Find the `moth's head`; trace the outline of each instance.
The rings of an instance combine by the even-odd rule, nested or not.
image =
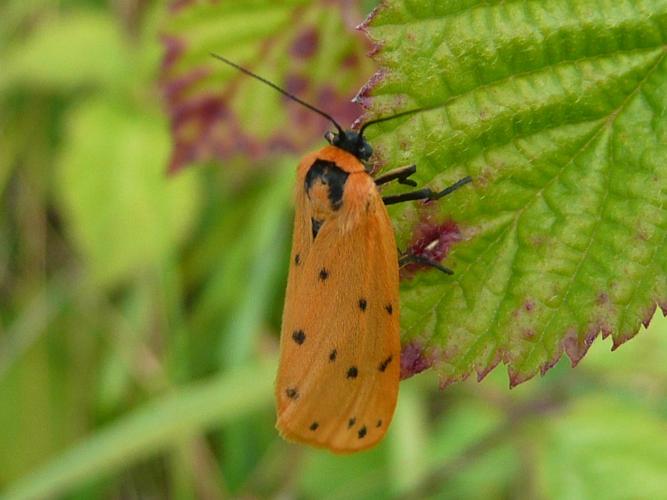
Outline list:
[[[337,133],[328,130],[323,137],[332,145],[350,153],[360,160],[365,161],[369,159],[373,152],[372,148],[360,132],[349,130],[342,130]]]

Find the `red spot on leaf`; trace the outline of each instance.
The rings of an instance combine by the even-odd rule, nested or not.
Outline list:
[[[535,308],[535,304],[533,300],[528,299],[524,304],[524,308],[526,312],[531,312]]]
[[[410,377],[425,370],[433,365],[433,358],[427,354],[419,343],[414,341],[403,346],[402,348],[400,364],[400,378],[405,379]]]
[[[522,334],[523,338],[527,340],[531,340],[535,338],[536,333],[534,329],[530,328],[528,328],[523,330]]]
[[[428,217],[417,226],[412,241],[407,250],[407,254],[425,258],[435,262],[440,262],[445,258],[453,244],[461,240],[461,233],[457,224],[451,220],[446,221],[443,223],[432,223]],[[410,278],[418,269],[429,269],[429,266],[421,264],[409,264],[401,270],[403,277]]]
[[[475,178],[475,183],[479,186],[483,188],[493,184],[497,177],[495,168],[489,168],[488,166],[483,168]],[[536,245],[536,244],[533,240],[532,243]]]
[[[312,57],[317,51],[319,43],[319,37],[318,33],[314,27],[310,27],[300,33],[293,42],[290,51],[291,55],[300,58],[306,59]]]

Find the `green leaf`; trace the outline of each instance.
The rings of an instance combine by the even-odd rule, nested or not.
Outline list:
[[[373,56],[380,69],[359,96],[370,118],[421,107],[423,111],[372,127],[369,131],[380,164],[387,169],[415,162],[418,184],[440,189],[469,174],[474,182],[438,203],[392,207],[400,248],[435,249],[456,274],[450,278],[434,271],[416,272],[401,284],[403,340],[409,348],[405,376],[435,363],[444,383],[462,379],[474,371],[481,378],[501,361],[508,365],[512,386],[552,367],[565,351],[576,365],[598,334],[612,335],[615,347],[634,336],[642,322],[648,322],[657,303],[667,310],[667,122],[666,1],[650,0],[632,2],[551,0],[510,2],[385,0],[364,26],[377,47]]]
[[[222,0],[217,2],[186,2],[182,8],[173,9],[164,31],[165,55],[162,80],[171,119],[174,142],[171,169],[178,169],[193,161],[203,161],[244,153],[255,159],[276,150],[302,152],[320,137],[328,124],[318,115],[283,97],[273,89],[212,58],[210,52],[217,53],[265,77],[316,106],[330,112],[342,123],[351,122],[359,113],[359,107],[349,101],[365,76],[371,73],[370,61],[364,56],[366,50],[362,38],[350,35],[350,19],[360,18],[354,1],[343,6],[327,1],[285,0],[281,1],[257,0],[242,2]]]
[[[175,253],[175,246],[188,232],[196,216],[199,203],[199,186],[193,172],[171,177],[164,175],[164,166],[167,160],[169,144],[166,128],[150,113],[140,114],[121,103],[101,99],[88,102],[71,113],[64,149],[59,160],[58,193],[68,228],[86,262],[93,279],[102,285],[112,285],[148,269],[156,269]]]
[[[85,482],[122,469],[132,462],[155,454],[184,439],[198,435],[213,427],[236,421],[240,418],[267,406],[272,392],[272,375],[275,371],[275,362],[264,362],[243,366],[209,380],[174,390],[170,393],[133,411],[64,452],[45,465],[10,485],[3,493],[7,499],[35,499],[58,496]],[[253,384],[247,384],[247,380],[253,380]]]

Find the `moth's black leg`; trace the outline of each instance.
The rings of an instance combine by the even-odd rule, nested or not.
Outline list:
[[[415,164],[397,168],[375,178],[375,184],[378,186],[396,180],[401,184],[413,186],[417,186],[416,181],[408,178],[416,172],[416,166]]]
[[[468,176],[461,179],[452,185],[439,192],[436,192],[429,188],[424,188],[419,190],[401,194],[383,197],[383,202],[387,205],[408,201],[421,200],[437,200],[449,194],[472,181],[472,177]]]
[[[441,265],[440,263],[436,261],[423,256],[414,255],[410,254],[406,254],[399,257],[399,268],[412,263],[424,265],[435,268],[446,274],[450,275],[454,274],[453,270]]]

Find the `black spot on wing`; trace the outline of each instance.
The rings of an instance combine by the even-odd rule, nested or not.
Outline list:
[[[352,428],[356,422],[356,418],[354,417],[353,417],[349,419],[348,424],[348,428]]]
[[[316,431],[319,426],[319,424],[318,422],[314,422],[310,425],[309,429],[312,431]]]
[[[359,307],[362,311],[365,311],[367,307],[367,302],[365,298],[360,298],[358,303]]]
[[[391,315],[393,313],[393,309],[392,304],[387,304],[385,307],[386,310],[389,315]]]
[[[311,218],[311,227],[313,240],[315,239],[324,221]]]
[[[345,184],[349,174],[344,171],[333,162],[317,159],[312,165],[308,171],[305,178],[305,187],[308,193],[315,182],[319,181],[328,187],[328,197],[332,210],[338,210],[342,204],[342,200]]]
[[[324,281],[329,277],[329,273],[327,269],[326,268],[322,268],[319,273],[319,279],[322,281]]]
[[[337,351],[338,350],[334,349],[330,352],[329,356],[329,360],[332,362],[336,360],[337,355]]]
[[[367,429],[365,425],[361,427],[358,432],[358,438],[361,439],[366,436],[367,432]]]
[[[295,388],[287,388],[285,392],[288,398],[289,398],[293,400],[297,400],[299,397],[299,393],[297,389]]]
[[[294,258],[294,264],[298,266],[301,262],[301,258],[299,253],[297,253]]]
[[[382,426],[383,421],[380,419],[379,419],[376,424],[377,429],[378,428]]]
[[[353,366],[349,368],[347,372],[347,378],[356,378],[358,375],[358,370],[356,366]]]
[[[305,342],[306,336],[303,330],[295,330],[292,334],[292,338],[298,345],[302,345]]]
[[[391,355],[384,360],[380,363],[378,367],[379,371],[384,372],[393,359],[393,356]]]

